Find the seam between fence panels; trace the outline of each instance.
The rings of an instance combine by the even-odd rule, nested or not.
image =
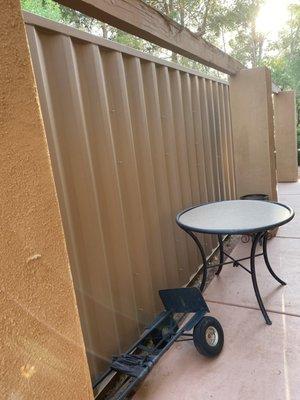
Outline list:
[[[259,311],[261,310],[257,307],[247,306],[230,303],[218,301],[208,300],[205,301],[208,303],[210,303],[223,305],[231,307],[243,308],[246,309]],[[288,316],[300,318],[300,313],[299,315],[292,313],[284,312],[273,310],[267,309],[266,307],[266,311],[270,313],[282,315],[286,315]]]
[[[296,196],[300,196],[300,193],[279,193],[279,197],[282,196],[291,196],[289,195]]]
[[[289,239],[300,240],[300,235],[299,237],[295,236],[281,236],[277,235],[274,239]]]

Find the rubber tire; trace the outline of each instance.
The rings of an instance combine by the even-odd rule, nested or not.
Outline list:
[[[224,333],[221,325],[215,317],[207,316],[202,318],[198,324],[194,327],[193,334],[193,341],[196,348],[199,353],[207,357],[214,357],[218,355],[221,351],[223,347],[224,341]],[[218,341],[216,345],[212,346],[206,342],[206,329],[211,326],[214,327],[218,333]]]

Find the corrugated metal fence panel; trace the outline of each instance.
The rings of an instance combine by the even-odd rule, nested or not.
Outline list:
[[[26,14],[27,30],[63,220],[79,309],[92,377],[103,369],[112,355],[125,350],[160,309],[158,289],[186,284],[199,267],[199,257],[192,242],[175,224],[176,213],[186,207],[199,203],[235,197],[228,89],[226,84],[208,79],[184,69],[128,49],[46,20]],[[211,252],[216,245],[215,238],[205,237],[206,253]]]

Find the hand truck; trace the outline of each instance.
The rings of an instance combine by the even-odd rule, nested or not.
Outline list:
[[[195,287],[180,288],[160,290],[159,294],[165,309],[162,313],[158,315],[151,325],[147,327],[137,342],[133,344],[127,352],[119,356],[113,358],[112,362],[109,368],[94,384],[94,388],[106,379],[110,373],[114,371],[121,374],[122,378],[119,385],[112,389],[108,396],[100,397],[101,393],[97,395],[96,399],[115,400],[123,400],[129,395],[146,376],[153,367],[172,345],[175,341],[180,341],[193,340],[195,347],[200,354],[209,357],[217,356],[221,352],[224,341],[224,337],[223,330],[219,322],[214,318],[210,316],[205,316],[209,309],[199,289]],[[174,313],[185,314],[193,314],[180,327],[174,317]]]

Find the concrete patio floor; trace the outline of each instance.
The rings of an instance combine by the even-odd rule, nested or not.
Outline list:
[[[191,342],[176,343],[152,371],[134,396],[134,400],[197,400],[206,399],[222,400],[226,399],[235,400],[300,400],[300,191],[300,181],[293,183],[279,184],[279,201],[287,204],[294,208],[296,215],[293,221],[279,229],[277,237],[270,240],[268,244],[270,261],[275,272],[288,284],[284,287],[280,286],[269,273],[261,257],[257,258],[257,279],[266,308],[273,323],[271,326],[267,326],[258,307],[249,275],[240,268],[224,267],[220,276],[215,278],[206,290],[204,295],[212,314],[220,321],[224,329],[225,341],[222,353],[216,359],[208,359],[198,354]],[[234,256],[249,255],[249,244],[239,243],[234,250]]]

